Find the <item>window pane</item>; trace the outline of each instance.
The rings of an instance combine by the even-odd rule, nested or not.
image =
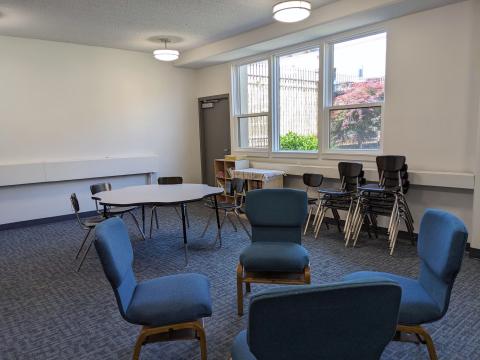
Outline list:
[[[380,148],[381,130],[381,107],[376,107],[361,108],[342,110],[330,110],[330,148],[338,150],[360,150],[364,149],[371,150],[377,150]]]
[[[238,118],[238,134],[239,136],[238,141],[240,148],[259,148],[263,149],[268,147],[268,116],[257,116],[255,117],[242,117]]]
[[[352,40],[334,44],[333,48],[334,54],[333,84],[332,94],[333,92],[332,105],[346,105],[382,102],[384,98],[385,63],[386,59],[386,33],[382,33],[374,35]]]
[[[319,49],[317,48],[279,57],[279,118],[280,150],[313,151],[318,150],[317,128],[319,73]]]
[[[268,108],[269,104],[268,100],[269,96],[268,81],[268,60],[264,60],[253,63],[242,65],[238,67],[239,91],[239,115],[268,112]]]

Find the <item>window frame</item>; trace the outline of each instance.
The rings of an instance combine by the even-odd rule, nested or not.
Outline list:
[[[231,127],[231,142],[233,151],[237,152],[263,154],[264,156],[268,155],[271,145],[271,111],[272,107],[271,98],[271,73],[272,69],[271,62],[271,57],[267,55],[262,55],[260,56],[252,57],[238,62],[232,63],[231,68],[232,98],[230,129]],[[241,113],[240,85],[240,81],[238,68],[243,65],[246,65],[267,60],[267,66],[269,71],[268,78],[268,112],[252,113]],[[263,148],[244,147],[240,147],[239,131],[240,121],[241,118],[252,117],[259,117],[262,116],[267,116],[267,130],[268,142],[267,147]]]
[[[232,152],[240,153],[254,157],[337,160],[369,160],[383,154],[384,150],[385,105],[387,97],[388,68],[388,29],[383,25],[378,25],[347,31],[306,42],[289,46],[236,61],[231,63],[231,88],[232,92],[231,101],[231,136]],[[354,108],[381,106],[381,135],[379,149],[354,149],[336,150],[330,149],[329,136],[329,110],[334,109],[326,106],[331,92],[329,88],[329,81],[332,77],[333,69],[329,64],[333,64],[333,45],[336,43],[374,35],[386,32],[387,42],[384,88],[384,100],[380,103],[363,104]],[[319,48],[319,77],[317,123],[318,151],[296,151],[279,149],[278,122],[278,96],[277,85],[279,69],[278,65],[278,57],[314,48]],[[237,114],[240,99],[238,66],[257,62],[264,60],[268,61],[269,75],[269,101],[267,113],[251,114]],[[243,148],[239,146],[238,129],[239,119],[248,115],[261,116],[267,116],[268,126],[268,148]],[[353,108],[348,104],[346,108]]]
[[[322,154],[334,158],[339,155],[352,155],[375,156],[383,154],[384,144],[384,125],[385,121],[384,117],[385,111],[387,75],[387,70],[385,70],[384,84],[384,98],[382,102],[367,103],[363,104],[339,105],[332,105],[333,96],[334,60],[334,44],[344,42],[384,33],[386,34],[386,46],[388,46],[388,31],[384,28],[377,28],[361,32],[352,32],[330,37],[324,40],[323,46],[324,50],[324,65],[323,72],[324,76],[323,87],[324,98],[323,98],[322,121],[322,126],[323,130],[321,134],[322,139],[321,143],[322,149]],[[381,133],[379,149],[348,149],[342,150],[330,148],[330,111],[335,110],[340,110],[366,108],[372,108],[379,107],[381,114],[381,120],[380,129]],[[387,65],[387,50],[385,56],[385,69]]]

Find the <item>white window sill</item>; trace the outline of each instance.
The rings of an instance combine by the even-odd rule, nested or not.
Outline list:
[[[319,157],[319,153],[315,151],[316,152],[296,151],[274,151],[276,152],[271,152],[271,157],[274,158],[286,158],[305,159],[316,159]]]
[[[356,161],[354,160],[363,161],[375,161],[376,157],[383,154],[379,151],[373,151],[369,152],[361,151],[363,152],[348,151],[342,152],[344,151],[338,151],[334,152],[322,152],[320,156],[321,159],[330,160],[343,160]]]
[[[233,149],[232,153],[244,156],[251,157],[263,157],[268,158],[269,156],[269,151],[266,149],[254,149],[240,148],[236,148],[238,149]]]

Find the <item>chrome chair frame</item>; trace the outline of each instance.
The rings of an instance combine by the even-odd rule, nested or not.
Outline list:
[[[107,219],[102,215],[95,217],[86,218],[82,219],[80,216],[80,208],[79,204],[78,199],[75,193],[72,193],[70,197],[71,206],[74,211],[77,220],[80,226],[83,230],[87,231],[75,256],[75,260],[78,260],[79,257],[86,244],[90,236],[92,230],[95,229],[96,225]],[[93,237],[88,244],[86,251],[84,251],[79,264],[76,271],[79,272],[90,250],[92,245],[95,240],[95,237]]]
[[[233,197],[233,203],[223,202],[218,203],[218,209],[224,212],[224,216],[220,224],[220,228],[217,231],[217,239],[218,237],[218,233],[223,227],[226,218],[230,223],[236,233],[238,231],[237,227],[230,217],[229,215],[234,215],[241,226],[251,240],[251,234],[243,222],[240,215],[241,210],[243,206],[246,193],[246,187],[245,180],[236,178],[232,179]],[[201,237],[204,237],[207,230],[214,216],[214,212],[211,212],[207,220],[207,224],[202,232]],[[211,209],[215,209],[215,204],[209,199],[204,203],[206,207]],[[220,237],[220,247],[222,240]]]
[[[151,210],[150,219],[150,227],[149,238],[152,238],[153,218],[155,218],[156,225],[157,231],[159,228],[159,224],[158,217],[157,208],[162,207],[173,207],[176,213],[180,220],[182,220],[182,216],[178,209],[177,205],[168,205],[160,206],[154,205]],[[169,177],[159,177],[157,180],[158,185],[175,185],[183,183],[183,177],[177,176],[173,176]],[[187,227],[189,227],[189,219],[187,209],[187,204],[180,204],[183,208],[182,213],[184,210]]]
[[[141,229],[140,225],[138,221],[132,212],[134,210],[138,207],[134,206],[104,206],[103,210],[99,209],[98,200],[95,199],[95,204],[97,212],[101,215],[107,218],[114,216],[119,216],[123,219],[124,214],[129,214],[132,218],[138,231],[139,231],[143,239],[146,240],[145,235]],[[94,195],[100,192],[107,191],[111,191],[112,189],[111,183],[99,183],[91,185],[90,188],[91,194]]]
[[[408,176],[406,163],[403,163],[400,170],[395,170],[396,174],[396,183],[392,183],[393,176],[387,177],[384,170],[380,169],[378,160],[376,165],[379,166],[379,180],[378,185],[367,185],[359,188],[356,202],[352,217],[348,227],[345,232],[345,247],[352,241],[355,248],[361,229],[366,219],[376,227],[376,216],[380,215],[389,217],[389,223],[387,229],[389,250],[391,255],[393,255],[398,236],[400,223],[403,220],[412,239],[412,243],[414,243],[414,232],[413,217],[406,201],[405,194],[409,184],[407,180]]]
[[[309,191],[311,192],[312,188],[318,190],[319,186],[320,187],[323,182],[324,176],[320,174],[304,173],[302,177],[304,185],[306,186],[306,190],[308,199],[308,215],[303,234],[306,235],[312,215],[318,213],[318,209],[320,205],[321,198],[320,197],[320,193],[317,190],[316,192],[315,196],[309,197]],[[316,216],[314,216],[313,221],[313,227],[315,224]]]

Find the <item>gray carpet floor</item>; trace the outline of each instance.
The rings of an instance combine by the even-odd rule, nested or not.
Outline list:
[[[95,251],[91,251],[80,273],[76,273],[73,258],[84,233],[74,220],[0,232],[0,359],[130,359],[139,328],[124,321],[119,314],[112,291],[104,276]],[[240,319],[236,314],[235,288],[235,270],[240,252],[250,242],[241,229],[237,232],[227,223],[223,232],[223,244],[222,248],[204,249],[205,245],[214,239],[214,228],[209,229],[204,240],[199,238],[209,211],[197,204],[189,207],[191,223],[189,234],[191,239],[190,262],[185,268],[180,223],[172,208],[159,209],[161,228],[155,231],[152,240],[142,241],[130,219],[126,219],[130,228],[135,257],[134,269],[139,280],[183,272],[200,272],[210,277],[213,302],[213,316],[206,320],[206,325],[209,359],[227,359],[233,337],[246,326],[247,315]],[[334,228],[322,229],[320,238],[316,240],[310,234],[303,239],[311,257],[312,283],[322,283],[336,281],[346,274],[357,270],[378,270],[409,276],[417,276],[418,262],[415,248],[406,240],[401,241],[393,257],[389,256],[384,238],[370,240],[363,234],[357,249],[345,248],[341,234]],[[427,326],[435,342],[440,359],[480,359],[480,262],[466,256],[454,288],[448,313],[442,320]],[[199,348],[195,340],[145,345],[142,351],[141,359],[199,359]],[[385,351],[381,359],[429,359],[424,347],[409,343],[392,342]],[[255,284],[252,288],[253,293],[267,287]]]

